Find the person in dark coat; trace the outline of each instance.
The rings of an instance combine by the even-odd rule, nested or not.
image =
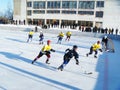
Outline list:
[[[44,35],[42,31],[41,31],[39,36],[40,40],[39,38],[39,44],[43,44]]]
[[[64,68],[69,62],[72,58],[73,56],[75,58],[77,66],[78,64],[79,66],[79,61],[78,60],[79,56],[77,52],[78,47],[75,45],[74,44],[73,49],[66,49],[63,59],[64,60],[62,64],[58,67],[58,71],[59,70],[63,71]]]
[[[104,49],[107,50],[108,38],[109,37],[105,36],[102,38],[102,47],[106,48]]]

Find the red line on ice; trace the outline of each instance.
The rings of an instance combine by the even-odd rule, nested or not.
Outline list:
[[[109,74],[108,69],[109,61],[107,55],[106,55],[105,59],[104,72],[104,81],[103,86],[103,90],[108,90],[108,72]]]

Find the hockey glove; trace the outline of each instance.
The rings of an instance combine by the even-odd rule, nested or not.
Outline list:
[[[99,49],[100,52],[102,52],[102,49]]]
[[[54,51],[56,50],[52,49],[49,51],[56,52]]]

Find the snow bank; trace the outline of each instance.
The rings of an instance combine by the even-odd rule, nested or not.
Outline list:
[[[37,28],[38,32],[43,31],[44,33],[48,33],[57,34],[60,32],[62,32],[66,33],[67,31],[71,31],[73,36],[79,36],[94,37],[101,38],[107,34],[96,33],[90,32],[82,32],[78,30],[66,28],[62,29],[58,28],[55,28],[43,29],[40,27],[38,25]],[[32,25],[14,25],[6,24],[8,25],[1,24],[0,27],[2,30],[18,30],[16,31],[20,30],[25,31],[27,32],[31,30],[31,29],[35,31],[35,28],[36,26]],[[109,38],[117,40],[120,40],[120,35],[107,35]]]

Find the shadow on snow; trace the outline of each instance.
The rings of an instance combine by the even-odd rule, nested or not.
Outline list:
[[[26,42],[18,39],[9,38],[5,38],[12,41],[23,43],[27,43]]]
[[[32,60],[29,59],[24,57],[20,56],[20,54],[15,54],[7,52],[0,52],[0,54],[1,54],[8,58],[12,60],[20,60],[31,64]],[[54,71],[56,70],[54,67],[46,65],[46,64],[39,62],[36,63],[38,64],[34,64],[41,67],[47,69]]]
[[[0,62],[1,65],[5,66],[14,70],[16,70],[27,75],[29,75],[35,77],[39,79],[42,79],[43,80],[51,83],[57,85],[70,89],[75,90],[81,90],[79,88],[66,84],[65,83],[54,80],[51,79],[40,75],[35,74],[31,72],[24,70],[21,69],[16,67],[12,66],[11,65]]]
[[[0,90],[8,90],[4,88],[5,87],[0,86]]]

